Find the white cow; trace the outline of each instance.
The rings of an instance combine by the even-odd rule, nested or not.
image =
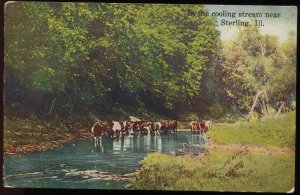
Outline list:
[[[129,121],[133,123],[136,122],[140,121],[142,120],[133,116],[129,116]]]
[[[119,137],[120,134],[122,130],[122,126],[121,126],[120,122],[114,121],[109,121],[107,124],[109,130],[109,134],[111,137],[111,138],[115,137]]]
[[[151,127],[155,132],[155,134],[160,134],[161,129],[162,125],[160,122],[153,122],[151,126]]]
[[[212,128],[212,121],[207,121],[203,122],[205,123],[205,131],[211,130]]]

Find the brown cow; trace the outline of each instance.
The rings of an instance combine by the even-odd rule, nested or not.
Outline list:
[[[114,121],[108,121],[107,123],[108,133],[112,139],[114,137],[119,137],[124,127],[122,129],[122,126],[120,122]]]
[[[94,137],[94,139],[95,147],[100,144],[100,142],[102,138],[102,136],[106,129],[105,125],[99,122],[97,122],[92,126],[91,131]]]
[[[169,122],[169,128],[171,131],[172,129],[175,134],[177,131],[177,127],[178,125],[176,120],[172,120],[170,121]]]
[[[169,131],[173,131],[175,134],[177,131],[177,121],[175,120],[161,120],[161,130],[162,132],[167,133]]]
[[[192,121],[191,123],[190,121],[190,126],[192,134],[194,132],[196,132],[200,133],[205,132],[205,122]]]
[[[126,121],[122,121],[121,123],[120,121],[121,129],[122,129],[121,132],[122,134],[120,135],[129,135],[130,134],[130,130],[132,130],[133,124],[133,123]]]
[[[145,134],[149,133],[147,132],[150,131],[151,128],[147,128],[150,127],[152,123],[148,121],[138,121],[134,122],[134,123],[132,127],[133,133],[135,134],[139,132]]]

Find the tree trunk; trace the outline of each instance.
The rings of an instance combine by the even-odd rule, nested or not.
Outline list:
[[[263,94],[262,96],[262,111],[263,115],[268,115],[268,110],[265,102],[265,98]]]
[[[255,97],[253,104],[249,113],[247,117],[248,121],[249,120],[257,103],[258,98],[259,96],[262,92],[263,91],[258,91]]]
[[[56,99],[56,96],[52,102],[50,110],[48,113],[48,115],[50,115],[52,111],[54,103]]]
[[[265,104],[266,114],[269,114],[269,100],[267,95],[266,90],[263,90],[264,95],[264,99],[265,103],[264,101]]]
[[[282,101],[280,106],[276,115],[279,115],[282,111],[283,107],[284,109],[285,102]]]

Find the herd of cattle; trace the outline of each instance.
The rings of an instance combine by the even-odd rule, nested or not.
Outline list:
[[[103,135],[107,135],[112,138],[126,135],[147,134],[156,134],[172,132],[176,133],[178,124],[176,120],[162,120],[158,122],[152,122],[139,119],[133,116],[129,116],[129,120],[120,122],[116,121],[110,121],[103,123],[98,121],[92,126],[91,130],[94,136],[96,143]],[[192,133],[196,132],[199,133],[206,132],[212,129],[212,121],[192,121],[189,123],[189,127]]]

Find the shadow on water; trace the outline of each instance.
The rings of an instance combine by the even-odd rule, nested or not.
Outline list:
[[[158,136],[156,135],[141,135],[133,136],[133,135],[112,139],[104,137],[96,148],[92,139],[78,141],[65,144],[62,148],[41,152],[4,157],[4,183],[6,186],[27,187],[58,188],[115,189],[124,189],[124,182],[117,179],[119,175],[134,172],[139,166],[138,162],[144,158],[148,153],[155,152],[159,152],[175,154],[190,153],[197,153],[207,150],[208,139],[204,136],[199,134],[191,134],[187,132],[179,132],[176,134],[170,134]]]

